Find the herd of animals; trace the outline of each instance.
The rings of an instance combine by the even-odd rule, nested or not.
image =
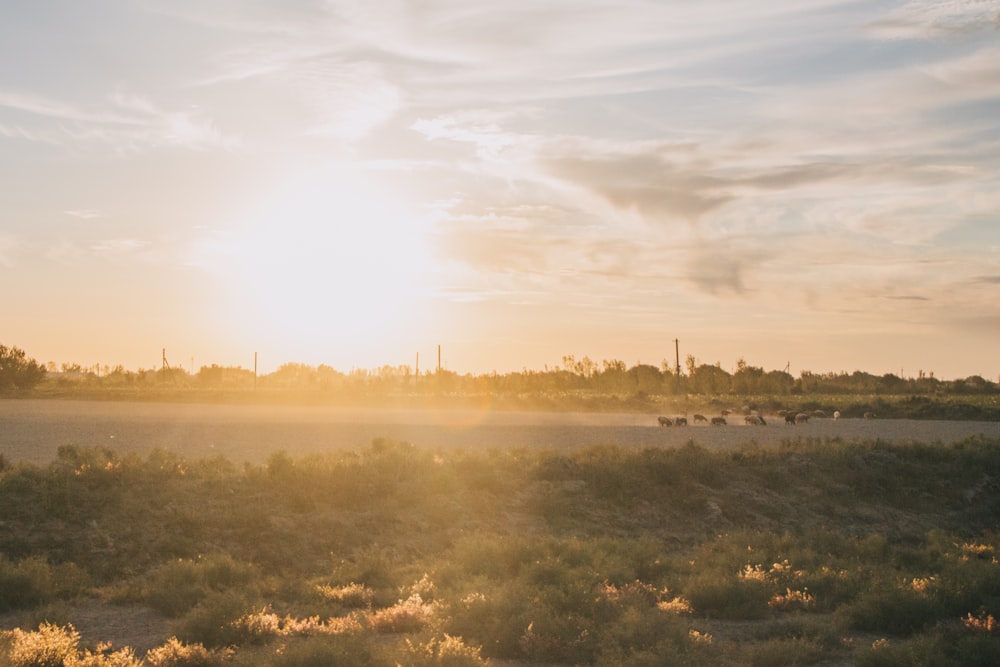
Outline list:
[[[834,411],[830,414],[820,410],[815,410],[811,412],[799,412],[784,410],[779,410],[776,414],[779,418],[783,418],[785,425],[797,425],[807,423],[810,418],[826,418],[839,419],[841,415],[839,411]],[[727,417],[731,417],[734,411],[722,410],[720,416],[707,417],[701,414],[694,414],[692,420],[694,424],[702,423],[714,426],[724,426],[728,424]],[[768,424],[763,415],[746,407],[743,411],[743,418],[744,424],[754,426],[764,426]],[[658,416],[658,423],[660,427],[681,426],[687,426],[689,422],[687,416],[670,417],[666,416]],[[874,412],[864,412],[864,419],[872,419],[876,417]]]

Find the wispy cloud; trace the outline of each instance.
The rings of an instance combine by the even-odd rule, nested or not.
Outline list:
[[[883,37],[896,38],[917,38],[956,37],[977,32],[988,32],[1000,29],[1000,5],[994,0],[911,0],[891,10],[883,16],[871,22],[869,28],[873,34]]]
[[[101,103],[86,108],[47,97],[0,89],[0,106],[20,112],[24,117],[16,131],[4,131],[9,136],[17,136],[28,140],[56,144],[71,144],[78,147],[105,146],[119,152],[133,152],[168,146],[199,150],[210,148],[235,149],[239,144],[239,139],[226,135],[196,108],[169,111],[158,108],[151,100],[132,93],[114,91]]]
[[[101,211],[93,209],[76,209],[72,210],[67,210],[63,211],[66,215],[85,220],[90,220],[101,217],[103,215]]]
[[[137,261],[141,263],[147,263],[151,258],[150,251],[152,247],[151,242],[144,240],[132,238],[115,238],[92,240],[80,240],[63,237],[53,242],[44,250],[43,255],[46,260],[57,264],[72,265],[80,265],[96,260],[114,260]]]

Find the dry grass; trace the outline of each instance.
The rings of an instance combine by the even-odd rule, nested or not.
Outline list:
[[[717,453],[692,444],[678,449],[604,447],[551,450],[434,450],[381,439],[354,451],[299,458],[277,452],[263,465],[236,466],[221,459],[187,459],[163,450],[144,459],[101,448],[66,448],[47,466],[9,465],[0,473],[0,602],[9,608],[0,652],[10,664],[33,664],[25,651],[97,667],[143,659],[149,664],[303,665],[348,663],[377,665],[584,664],[896,664],[927,655],[943,664],[972,664],[998,655],[1000,489],[1000,442],[978,439],[947,445],[794,441],[774,450],[752,447]],[[99,597],[105,610],[154,606],[166,614],[142,641],[110,650],[111,624],[80,623]]]

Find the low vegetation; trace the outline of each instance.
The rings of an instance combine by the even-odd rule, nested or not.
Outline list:
[[[6,462],[0,470],[0,623],[0,666],[344,665],[617,665],[1000,664],[1000,532],[1000,441],[978,438],[947,445],[797,440],[779,446],[713,453],[693,444],[674,449],[605,447],[564,450],[438,451],[380,439],[357,451],[300,458],[276,451],[265,464],[237,467],[224,459],[187,460],[162,449],[142,458],[101,448],[64,447],[48,466]],[[96,604],[108,611],[154,610],[161,623],[137,644],[112,645],[99,627],[84,634],[80,609]]]
[[[620,359],[597,361],[566,355],[558,366],[508,373],[460,374],[440,368],[421,372],[405,364],[341,372],[327,365],[283,364],[276,371],[261,375],[241,367],[203,366],[195,373],[165,363],[158,369],[127,370],[122,366],[38,363],[19,348],[0,345],[0,396],[103,400],[327,404],[414,407],[461,407],[489,405],[495,409],[661,412],[675,408],[701,410],[707,405],[725,409],[748,406],[773,412],[780,410],[840,412],[843,417],[860,417],[867,413],[896,418],[1000,421],[1000,385],[978,375],[945,381],[923,370],[908,378],[889,373],[879,376],[861,371],[833,373],[802,371],[797,379],[786,371],[767,371],[739,359],[731,373],[719,364],[705,364],[688,355],[684,371],[666,359],[658,366],[640,363],[630,367]]]

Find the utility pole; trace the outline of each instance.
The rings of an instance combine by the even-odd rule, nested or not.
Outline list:
[[[677,394],[680,390],[680,374],[679,351],[679,339],[675,339],[675,370],[676,382]]]
[[[254,381],[253,386],[255,392],[257,388],[257,370],[258,354],[255,350],[254,355]]]
[[[441,346],[442,345],[438,344],[437,349],[437,372],[440,373],[441,369]]]

